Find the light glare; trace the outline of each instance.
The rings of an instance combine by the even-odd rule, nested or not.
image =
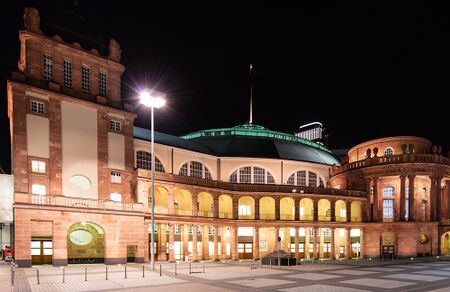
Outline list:
[[[142,104],[148,107],[159,108],[163,107],[164,106],[166,102],[165,98],[165,94],[154,91],[150,92],[146,90],[141,92],[139,96],[141,104]]]

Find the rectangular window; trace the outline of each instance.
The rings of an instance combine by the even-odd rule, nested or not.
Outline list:
[[[52,81],[53,77],[53,59],[51,55],[45,54],[44,55],[44,67],[43,65],[44,80],[48,81]]]
[[[249,205],[239,205],[239,215],[243,215],[246,216],[251,215],[251,206]]]
[[[265,182],[265,170],[261,168],[257,167],[254,167],[253,170],[254,174],[253,175],[254,180],[253,183],[258,184],[264,184]]]
[[[208,234],[210,235],[214,235],[214,226],[209,226],[208,230]]]
[[[32,187],[32,194],[41,195],[46,195],[46,187],[45,185],[37,184],[33,184]]]
[[[121,193],[114,192],[110,194],[110,199],[113,201],[120,202],[122,201],[122,197]]]
[[[180,224],[175,224],[174,227],[174,234],[181,234],[181,228]]]
[[[313,172],[308,172],[308,185],[311,187],[317,187],[317,174]]]
[[[110,122],[109,129],[112,131],[117,132],[121,132],[121,128],[122,122],[118,120],[115,120],[111,119]]]
[[[306,171],[297,171],[296,176],[297,174],[297,185],[300,186],[306,186]]]
[[[100,72],[99,73],[99,95],[102,96],[106,96],[107,88],[107,77],[106,73]]]
[[[202,172],[203,174],[202,167],[203,165],[200,163],[196,161],[191,161],[190,164],[190,176],[196,178],[203,178]]]
[[[383,222],[393,222],[394,214],[394,200],[389,199],[385,199],[384,201],[383,199]]]
[[[33,160],[32,163],[32,172],[39,173],[45,173],[46,171],[46,163],[42,161],[37,161]]]
[[[310,228],[309,230],[309,234],[310,236],[314,236],[314,228]]]
[[[193,234],[193,225],[189,225],[188,228],[188,234]]]
[[[331,229],[329,228],[325,228],[324,231],[324,236],[331,236]]]
[[[122,182],[121,177],[121,173],[116,171],[111,171],[111,182],[114,183],[120,183]]]
[[[64,60],[64,86],[70,88],[72,88],[72,64],[70,61]]]
[[[31,100],[30,103],[30,112],[41,114],[44,114],[45,112],[45,104],[42,102],[37,101],[35,100]]]
[[[88,67],[84,67],[83,65],[81,74],[82,76],[82,91],[88,93],[90,92],[90,70]]]
[[[251,183],[251,167],[243,167],[239,169],[239,182],[242,183]]]

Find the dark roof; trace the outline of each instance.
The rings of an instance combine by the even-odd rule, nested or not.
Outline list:
[[[333,164],[340,165],[340,162],[333,156],[329,150],[322,146],[313,142],[301,139],[293,135],[272,131],[256,125],[244,125],[230,128],[206,130],[185,135],[180,138],[175,136],[155,132],[155,143],[167,145],[221,157],[247,157],[262,158],[281,159],[310,162],[331,165]],[[150,140],[150,131],[142,128],[134,127],[134,136],[139,139]]]

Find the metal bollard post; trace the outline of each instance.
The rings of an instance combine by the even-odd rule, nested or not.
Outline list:
[[[262,260],[260,260],[260,269],[262,269]]]
[[[270,269],[272,266],[272,259],[270,257]]]
[[[175,262],[175,276],[177,276],[177,262]]]
[[[37,284],[41,284],[40,283],[39,270],[37,270]]]
[[[205,273],[205,263],[203,261],[203,273]]]
[[[62,267],[63,274],[62,283],[65,283],[65,269],[66,268]]]
[[[11,267],[11,285],[14,286],[15,271],[13,265]]]
[[[87,281],[87,266],[85,269],[85,281]]]
[[[142,267],[142,275],[143,279],[145,274],[144,273],[144,264]]]
[[[125,279],[127,279],[127,266],[126,265],[124,266],[125,270],[124,268],[125,275]]]
[[[108,280],[108,268],[106,265],[106,278],[104,279]]]
[[[290,258],[288,258],[288,268],[290,265]]]
[[[162,275],[162,266],[160,263],[159,268],[159,272],[161,278]]]
[[[193,273],[191,271],[191,262],[189,262],[189,274]]]

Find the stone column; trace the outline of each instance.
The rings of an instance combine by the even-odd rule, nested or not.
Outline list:
[[[318,226],[314,227],[313,245],[313,258],[316,259],[318,258],[318,227],[316,227]]]
[[[253,251],[253,255],[254,259],[259,259],[259,227],[255,227],[254,230],[254,236]]]
[[[260,198],[259,196],[255,196],[254,198],[255,202],[254,215],[255,220],[259,220],[260,218]]]
[[[295,216],[294,220],[297,221],[301,220],[300,219],[300,198],[295,197],[294,200],[295,211],[294,216]]]
[[[439,176],[430,176],[431,183],[430,192],[430,207],[431,213],[430,215],[431,221],[438,221],[440,217],[440,210],[439,205],[441,202],[441,177]]]
[[[189,254],[188,248],[189,238],[189,234],[188,232],[189,228],[187,224],[184,224],[183,227],[183,252],[184,256],[188,256]],[[182,259],[185,260],[185,258]]]
[[[203,225],[202,228],[202,259],[204,260],[208,260],[209,258],[209,226],[207,225]]]
[[[219,251],[218,244],[218,230],[219,226],[218,225],[214,225],[214,260],[220,259],[219,258],[218,251]],[[222,233],[222,237],[223,239],[223,235]]]
[[[405,221],[406,210],[405,209],[406,191],[406,176],[404,175],[400,175],[400,201],[399,205],[400,211],[400,216],[399,221]]]
[[[299,257],[299,229],[296,225],[295,230],[295,258],[298,259]]]
[[[279,197],[275,197],[275,220],[279,221],[280,219],[280,204],[281,198]]]
[[[335,227],[332,227],[331,230],[331,259],[336,259],[335,252]]]
[[[67,226],[59,222],[54,222],[52,230],[53,236],[53,249],[52,266],[65,266],[68,264],[67,251]],[[27,226],[24,231],[20,225],[15,222],[16,226],[15,233],[16,238],[23,236],[23,233],[30,235],[29,237],[22,241],[17,241],[15,246],[20,245],[26,244],[28,248],[19,249],[22,254],[29,254],[31,250],[30,246],[31,235],[31,222],[28,220],[24,220],[21,218],[16,221],[22,220],[28,223],[30,227]],[[105,253],[106,251],[105,258],[119,258],[117,251],[109,252],[106,249],[107,245],[105,243]],[[21,266],[27,266],[23,260],[18,263]],[[15,249],[16,255],[17,259],[17,251]],[[109,256],[110,253],[114,256]],[[28,258],[31,259],[31,256]]]
[[[313,200],[313,221],[318,221],[318,200],[319,199],[315,198]]]
[[[239,219],[239,197],[237,196],[232,196],[232,207],[233,219],[235,220]]]
[[[352,220],[351,204],[352,202],[348,200],[346,202],[345,200],[346,206],[346,222],[351,222]]]
[[[175,224],[171,223],[169,225],[169,261],[171,262],[175,261],[174,252],[174,225]]]
[[[415,194],[414,181],[415,175],[408,175],[409,183],[409,210],[408,221],[415,221]]]
[[[167,254],[166,245],[167,241],[166,224],[159,224],[160,228],[160,233],[159,235],[160,241],[158,241],[158,245],[159,245],[157,249],[159,252],[159,256],[158,260],[163,261],[167,260]]]
[[[192,216],[198,216],[198,210],[197,206],[198,198],[198,193],[192,193]]]
[[[197,230],[198,226],[197,225],[193,225],[192,243],[192,260],[194,261],[198,259],[197,244]]]
[[[335,199],[331,199],[330,202],[330,212],[331,222],[335,222],[336,220],[336,201]],[[340,217],[340,214],[339,215]]]
[[[381,221],[382,216],[379,215],[381,215],[379,209],[379,203],[378,184],[378,177],[375,177],[372,179],[373,183],[373,204],[372,217],[372,221],[375,222]],[[382,209],[381,207],[381,211],[382,213]]]
[[[319,258],[324,258],[324,228],[319,228],[321,229],[318,229],[320,234],[319,235],[319,243],[320,241],[319,248]]]
[[[304,246],[305,258],[308,259],[310,258],[309,252],[310,236],[310,228],[305,228],[305,239]]]
[[[350,227],[346,227],[346,231],[345,233],[346,237],[345,254],[346,258],[351,258],[351,237],[350,232],[351,228]]]
[[[214,193],[213,196],[213,217],[215,218],[219,218],[219,195],[218,193]]]
[[[231,252],[232,260],[238,260],[238,230],[237,226],[232,226],[231,229],[232,233],[232,237]]]
[[[360,258],[363,259],[364,257],[364,239],[365,233],[364,235],[365,230],[364,228],[360,228]]]

